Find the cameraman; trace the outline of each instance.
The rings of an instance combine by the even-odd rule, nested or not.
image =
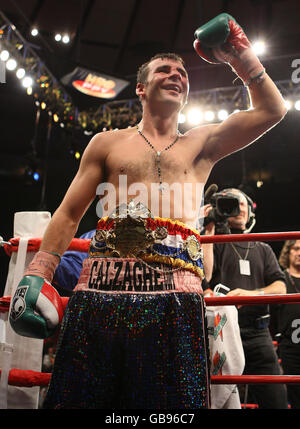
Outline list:
[[[273,251],[268,244],[261,242],[239,242],[237,243],[218,243],[205,245],[206,265],[210,265],[206,272],[206,281],[203,288],[207,290],[213,290],[216,285],[220,283],[231,289],[226,296],[249,296],[267,294],[279,294],[286,293],[285,276],[280,268]],[[238,307],[238,319],[245,357],[245,364],[244,375],[280,375],[280,370],[277,354],[274,349],[269,329],[270,314],[268,305],[246,305]],[[207,216],[204,233],[208,235],[234,233],[240,234],[249,232],[255,221],[252,200],[239,189],[227,189],[218,194],[214,194],[210,200],[213,205],[205,205],[205,212]],[[256,401],[260,408],[284,409],[288,407],[285,386],[280,384],[254,384],[249,386],[249,392],[251,399]],[[233,200],[238,200],[239,213],[232,216],[224,216],[221,223],[219,214],[216,217],[216,195],[224,196]],[[214,223],[217,227],[214,232]]]

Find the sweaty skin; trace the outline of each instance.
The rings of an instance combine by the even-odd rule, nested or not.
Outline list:
[[[190,226],[195,226],[199,207],[194,207],[202,201],[196,183],[204,185],[215,163],[222,158],[249,145],[280,121],[287,112],[283,99],[276,86],[267,74],[260,84],[254,82],[249,88],[249,93],[252,103],[252,109],[233,114],[220,124],[207,125],[194,128],[181,135],[176,144],[167,151],[163,150],[173,142],[177,134],[178,124],[178,115],[186,103],[189,89],[188,76],[180,61],[158,58],[149,63],[146,83],[137,83],[136,92],[142,103],[143,115],[138,127],[155,148],[156,151],[162,151],[161,160],[161,179],[169,184],[178,183],[183,187],[186,182],[194,185],[186,199],[194,210],[183,211],[179,217],[174,211],[179,202],[184,205],[184,199],[180,198],[180,193],[175,192],[176,198],[169,202],[170,217],[181,221]],[[54,214],[45,234],[40,250],[46,250],[60,253],[64,253],[76,232],[80,221],[89,206],[95,198],[99,184],[110,183],[112,188],[116,190],[116,203],[118,205],[119,175],[127,176],[127,189],[136,183],[143,183],[148,191],[148,198],[151,198],[151,184],[158,183],[158,176],[155,152],[138,133],[136,128],[100,133],[94,136],[84,152],[79,169],[61,204]],[[154,216],[163,216],[161,204],[155,204]],[[164,201],[162,192],[158,197],[160,202]],[[133,197],[128,196],[128,201]]]
[[[104,146],[106,146],[105,163],[106,181],[112,184],[116,190],[116,198],[117,206],[120,202],[118,197],[123,194],[127,201],[136,197],[148,207],[154,216],[169,217],[194,226],[196,222],[200,203],[204,184],[210,171],[210,165],[205,159],[197,159],[199,152],[199,139],[186,136],[181,136],[173,147],[167,151],[162,151],[160,158],[160,164],[162,180],[169,185],[160,193],[158,189],[158,173],[156,161],[157,156],[153,150],[138,133],[136,128],[119,131],[117,141],[114,132],[106,133]],[[128,191],[123,193],[119,187],[126,180]],[[204,143],[206,135],[204,131],[201,139]],[[107,203],[108,198],[106,195],[102,200]],[[156,145],[159,151],[160,146],[158,141]],[[111,192],[111,198],[115,197]],[[120,176],[124,177],[121,181]]]

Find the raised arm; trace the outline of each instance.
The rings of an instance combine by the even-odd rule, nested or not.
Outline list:
[[[276,86],[269,76],[265,74],[262,82],[253,82],[249,87],[249,92],[252,106],[251,110],[234,113],[221,123],[212,125],[205,144],[204,153],[208,157],[214,162],[247,146],[252,143],[282,120],[286,112],[285,104]]]
[[[283,99],[275,84],[265,72],[264,68],[254,53],[250,43],[239,24],[229,14],[221,14],[198,29],[195,33],[196,38],[194,45],[196,52],[206,61],[210,63],[227,63],[248,88],[251,104],[251,109],[230,115],[227,119],[220,124],[209,126],[207,130],[207,137],[203,152],[203,156],[215,162],[231,153],[241,149],[253,142],[279,122],[285,115],[287,110]],[[201,132],[195,128],[194,133]]]

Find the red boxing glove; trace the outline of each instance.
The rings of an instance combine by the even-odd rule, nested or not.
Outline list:
[[[265,70],[257,57],[252,50],[251,45],[243,30],[231,16],[223,13],[196,30],[195,37],[194,47],[199,56],[211,63],[226,63],[230,64],[233,70],[243,81],[245,85],[249,85],[253,80],[258,78],[263,75]]]

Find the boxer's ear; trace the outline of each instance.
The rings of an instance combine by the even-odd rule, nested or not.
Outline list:
[[[145,84],[144,84],[140,82],[138,84],[137,82],[136,89],[136,94],[140,99],[141,100],[145,92]]]

